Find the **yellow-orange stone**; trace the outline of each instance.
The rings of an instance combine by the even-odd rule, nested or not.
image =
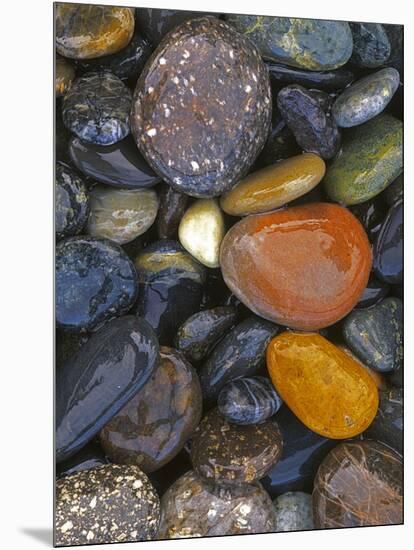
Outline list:
[[[284,332],[272,339],[267,348],[267,367],[272,381],[277,391],[286,404],[302,423],[315,432],[330,439],[343,439],[353,437],[365,431],[376,416],[379,402],[378,389],[371,375],[355,360],[317,333]]]
[[[325,164],[322,158],[313,153],[305,153],[282,161],[274,165],[269,166],[248,175],[230,191],[222,196],[220,203],[223,210],[230,215],[241,216],[265,212],[276,209],[309,192],[320,182],[325,173]]]

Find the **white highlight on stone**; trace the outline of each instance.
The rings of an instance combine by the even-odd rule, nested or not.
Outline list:
[[[149,129],[147,132],[146,132],[148,136],[152,137],[156,135],[157,134],[157,130],[154,128]]]

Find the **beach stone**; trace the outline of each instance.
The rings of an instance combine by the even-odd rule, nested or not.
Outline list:
[[[403,201],[401,200],[393,205],[389,210],[378,234],[374,247],[374,263],[373,265],[375,273],[383,282],[395,285],[403,283],[403,216],[404,212]]]
[[[276,532],[295,531],[301,531],[314,529],[312,502],[312,495],[301,492],[290,492],[281,495],[274,500],[274,504],[276,513]]]
[[[108,320],[126,313],[136,301],[138,287],[136,272],[132,263],[122,249],[116,244],[108,240],[91,237],[80,236],[66,239],[59,242],[56,248],[56,322],[58,328],[74,332],[92,331]]]
[[[85,4],[58,3],[55,7],[55,20],[56,48],[58,53],[66,57],[76,59],[87,59],[105,56],[116,52],[127,46],[133,34],[135,25],[134,16],[134,8],[89,5]]]
[[[284,326],[302,330],[317,330],[333,324],[345,316],[357,303],[367,284],[371,268],[372,255],[368,239],[361,225],[348,210],[337,205],[325,203],[312,203],[269,213],[249,216],[236,223],[227,233],[223,240],[220,255],[220,263],[224,279],[228,287],[250,310],[264,318]]]
[[[386,214],[386,209],[384,206],[381,196],[377,196],[369,200],[349,207],[349,210],[356,216],[363,226],[371,243],[375,242],[383,224]]]
[[[383,66],[389,58],[391,53],[391,45],[383,25],[375,23],[356,23],[350,22],[349,24],[351,29],[353,41],[353,51],[350,61],[359,67],[366,68],[375,68]]]
[[[280,88],[292,84],[297,84],[307,88],[322,90],[328,92],[334,92],[345,89],[355,78],[353,72],[348,69],[343,68],[332,71],[311,71],[270,62],[266,63],[268,67],[272,88]]]
[[[385,298],[388,294],[390,289],[389,285],[380,281],[371,275],[367,285],[360,299],[355,307],[358,309],[363,309],[374,305]]]
[[[202,264],[210,268],[215,268],[219,267],[219,252],[221,243],[225,233],[225,226],[223,214],[216,200],[214,199],[198,199],[192,204],[184,214],[180,222],[178,230],[178,234],[180,242],[185,249]]]
[[[347,346],[338,343],[338,348],[350,357],[368,372],[373,380],[378,389],[379,390],[383,390],[387,389],[388,385],[386,379],[386,375],[382,374],[379,372],[372,369],[361,361]]]
[[[151,540],[156,536],[160,518],[160,505],[158,496],[146,475],[137,466],[122,466],[109,464],[61,478],[56,484],[55,543],[59,546],[67,546]]]
[[[331,199],[342,204],[351,205],[364,202],[377,195],[393,182],[402,171],[402,122],[388,114],[382,113],[373,119],[347,133],[342,149],[342,153],[334,159],[328,168],[324,180],[326,192]]]
[[[325,173],[325,163],[321,158],[312,153],[305,153],[279,162],[248,175],[220,199],[220,206],[226,213],[235,216],[242,216],[260,213],[276,209],[309,192],[321,181]]]
[[[342,443],[333,449],[321,464],[316,477],[313,498],[314,521],[317,528],[331,528],[399,524],[403,522],[403,489],[402,480],[403,470],[400,456],[393,450],[378,442],[372,441],[355,441]]]
[[[226,383],[237,378],[254,375],[264,364],[266,347],[273,336],[279,332],[281,328],[274,324],[251,315],[229,331],[217,345],[199,370],[200,379],[204,399],[208,402],[214,401]]]
[[[288,127],[276,108],[273,108],[272,115],[272,124],[270,132],[263,148],[254,165],[254,169],[258,169],[273,165],[277,162],[292,157],[301,153],[302,151],[298,145],[292,132]]]
[[[343,337],[349,347],[366,365],[375,370],[383,373],[398,370],[401,366],[403,359],[403,348],[402,344],[403,332],[403,308],[401,300],[395,297],[388,297],[373,307],[361,310],[354,310],[343,322]]]
[[[380,403],[377,415],[371,425],[365,433],[367,438],[379,441],[391,447],[401,454],[403,453],[403,390],[400,388],[389,388],[380,392]]]
[[[58,240],[66,237],[73,236],[81,232],[88,218],[90,203],[88,191],[85,183],[82,179],[70,166],[63,162],[58,161],[56,165],[55,196],[55,223],[56,237]]]
[[[55,93],[56,97],[64,96],[69,89],[75,77],[75,70],[73,66],[65,59],[60,56],[56,58],[55,67]]]
[[[178,235],[178,229],[180,221],[186,210],[188,201],[188,196],[182,193],[176,191],[170,186],[166,184],[161,184],[159,192],[159,208],[157,222],[158,237],[161,239],[176,239]]]
[[[169,184],[177,190],[196,197],[209,198],[219,195],[230,188],[246,173],[262,148],[267,137],[271,118],[271,103],[269,77],[259,53],[250,42],[224,22],[213,17],[201,17],[184,22],[164,38],[147,64],[138,81],[133,100],[131,127],[138,148],[155,171]]]
[[[292,84],[281,89],[277,96],[277,105],[284,120],[293,133],[298,144],[304,151],[315,153],[326,160],[332,158],[339,150],[341,142],[341,137],[336,124],[330,113],[331,105],[331,98],[323,92],[308,90],[296,84]]]
[[[155,221],[158,209],[158,200],[156,192],[150,189],[117,189],[102,185],[97,185],[90,191],[90,211],[88,223],[88,234],[94,237],[107,238],[119,244],[124,244],[130,242],[147,231]]]
[[[88,73],[76,79],[63,99],[62,108],[63,120],[67,128],[84,142],[100,145],[111,145],[125,138],[130,133],[129,122],[129,113],[131,105],[131,92],[121,80],[109,71]]]
[[[238,485],[255,482],[264,476],[279,459],[282,453],[283,441],[277,422],[273,419],[268,420],[260,424],[244,425],[231,424],[221,416],[217,409],[211,409],[203,419],[194,435],[191,446],[191,458],[194,469],[203,479],[218,485]]]
[[[61,462],[69,458],[89,442],[112,417],[117,414],[148,380],[153,373],[159,361],[159,346],[154,332],[145,320],[129,316],[108,321],[101,329],[91,336],[78,352],[65,362],[56,374],[56,461]]]
[[[378,408],[378,390],[373,378],[360,364],[322,336],[316,333],[305,333],[285,332],[272,339],[267,350],[267,367],[272,381],[278,394],[292,411],[308,428],[325,437],[333,439],[344,439],[353,437],[365,431],[374,419]]]
[[[275,524],[274,512],[270,498],[259,483],[248,484],[238,487],[220,487],[209,484],[193,471],[189,471],[180,478],[166,491],[161,500],[161,519],[157,539],[169,539],[246,534],[273,532]]]
[[[291,66],[316,71],[332,70],[344,65],[349,59],[352,53],[352,34],[347,22],[310,19],[232,14],[226,16],[226,20],[247,37],[257,46],[264,58]]]
[[[403,174],[400,174],[384,191],[380,197],[383,197],[387,205],[390,207],[397,202],[403,199],[404,189],[404,179]]]
[[[353,127],[364,123],[381,113],[386,107],[399,87],[400,81],[400,77],[398,71],[393,68],[386,68],[378,71],[358,80],[345,89],[338,97],[335,101],[332,108],[332,114],[338,127]]]
[[[148,381],[135,395],[105,426],[100,433],[100,442],[108,458],[114,463],[138,465],[144,473],[150,473],[159,469],[175,457],[183,447],[188,438],[192,435],[201,420],[202,400],[200,384],[196,372],[180,353],[172,348],[160,347],[160,363]]]
[[[228,421],[235,424],[245,425],[261,423],[274,415],[282,405],[282,401],[269,379],[261,376],[247,378],[240,378],[232,381],[225,385],[219,394],[217,403],[220,414]]]
[[[219,306],[198,312],[188,318],[178,329],[175,339],[175,347],[184,354],[190,362],[199,362],[207,356],[221,338],[235,325],[238,315],[237,309],[232,306]]]

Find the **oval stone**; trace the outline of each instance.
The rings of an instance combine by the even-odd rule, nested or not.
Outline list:
[[[83,141],[100,145],[110,145],[119,141],[126,137],[130,133],[129,122],[129,115],[131,104],[131,92],[121,80],[109,71],[88,73],[76,79],[63,99],[62,108],[63,119],[65,126]]]
[[[99,57],[114,53],[127,46],[134,32],[134,8],[128,8],[82,4],[60,3],[55,6],[55,19],[56,49],[62,56],[78,59],[87,59]]]
[[[223,214],[215,199],[199,199],[193,203],[183,216],[179,225],[178,234],[180,242],[187,251],[201,263],[207,267],[212,268],[219,267],[219,252],[221,243],[225,233],[225,226]]]
[[[101,428],[129,401],[148,380],[154,371],[159,359],[159,349],[157,340],[153,330],[145,320],[127,316],[109,322],[100,330],[91,336],[87,343],[56,372],[56,461],[61,462],[75,453],[98,433]]]
[[[320,157],[312,153],[305,153],[279,162],[271,166],[266,167],[256,172],[251,173],[220,199],[220,205],[225,212],[234,216],[242,216],[270,211],[280,207],[312,190],[321,180],[325,173],[325,163]]]
[[[247,171],[261,149],[267,137],[271,116],[270,84],[268,74],[258,52],[249,41],[224,22],[213,17],[202,17],[187,21],[176,28],[160,43],[140,77],[134,95],[131,119],[132,131],[138,147],[155,171],[168,183],[178,190],[192,196],[205,198],[219,195],[233,186]]]
[[[333,439],[346,439],[362,433],[373,421],[378,409],[378,390],[372,377],[362,366],[341,350],[317,333],[305,333],[285,332],[272,339],[267,350],[267,365],[270,377],[279,395],[296,416],[310,429],[323,436]]]
[[[56,487],[55,534],[57,546],[65,546],[151,540],[156,535],[160,518],[160,507],[158,495],[145,474],[137,466],[122,466],[109,464],[86,471],[82,471],[57,481]]]
[[[298,145],[292,132],[288,127],[276,109],[273,108],[271,129],[266,142],[254,166],[255,169],[257,169],[272,165],[281,160],[287,159],[301,153],[301,149]]]
[[[228,332],[215,348],[199,371],[200,378],[204,399],[211,402],[216,399],[220,391],[226,383],[234,379],[255,374],[264,363],[266,347],[273,336],[277,334],[280,329],[277,325],[263,320],[254,316],[250,316]]]
[[[371,243],[374,243],[380,230],[385,218],[386,212],[381,196],[377,196],[369,200],[349,207],[349,209],[358,219],[362,224],[366,231],[369,239]]]
[[[371,268],[372,256],[369,242],[361,225],[348,210],[337,205],[324,203],[314,203],[290,208],[266,214],[253,215],[241,220],[230,229],[223,240],[220,255],[220,262],[225,282],[232,292],[253,312],[267,319],[285,326],[303,330],[316,330],[330,325],[341,319],[355,306],[367,284]]]
[[[180,353],[171,348],[160,347],[160,362],[152,376],[124,408],[117,413],[100,432],[101,445],[111,462],[125,464],[134,464],[140,467],[146,474],[159,469],[170,461],[178,454],[201,420],[202,398],[200,385],[196,372]]]
[[[173,239],[177,238],[179,224],[187,206],[188,196],[182,193],[176,191],[170,186],[166,184],[162,184],[159,193],[159,208],[157,222],[158,237],[161,239]]]
[[[403,523],[403,489],[402,480],[403,470],[400,456],[393,450],[375,441],[356,441],[354,442],[345,442],[335,447],[323,461],[316,476],[313,494],[313,506],[315,526],[319,528],[334,528],[364,526],[396,524]]]
[[[314,71],[318,71],[335,69],[345,64],[352,54],[352,34],[347,22],[294,18],[247,15],[227,15],[226,20],[234,26],[240,32],[247,36],[259,49],[264,58],[288,65]]]
[[[391,388],[380,392],[380,403],[377,415],[365,434],[369,438],[377,440],[393,448],[401,454],[403,453],[403,390],[400,388]]]
[[[393,284],[401,284],[403,281],[403,204],[402,200],[393,205],[389,210],[376,240],[374,247],[374,271],[379,278],[386,283]]]
[[[137,282],[137,276],[134,266],[120,246],[107,240],[81,236],[62,240],[56,247],[56,322],[58,327],[70,331],[76,332],[93,330],[106,321],[127,312],[136,300],[138,287]]]
[[[80,176],[66,164],[62,162],[57,162],[56,166],[55,207],[55,227],[57,239],[75,235],[81,232],[88,218],[90,201],[86,185]]]
[[[389,285],[380,281],[373,276],[370,276],[367,286],[364,291],[355,307],[359,309],[362,309],[373,306],[388,295],[390,289]]]
[[[310,530],[314,528],[312,502],[312,495],[301,492],[289,492],[279,496],[274,502],[276,521],[275,531],[278,532]]]
[[[332,108],[332,114],[336,122],[339,127],[353,127],[364,123],[381,113],[391,100],[400,83],[400,77],[398,71],[393,68],[386,68],[358,80],[344,90],[335,101]]]
[[[64,96],[69,89],[75,77],[75,70],[73,66],[65,59],[57,56],[55,64],[55,91],[56,97]]]
[[[257,376],[250,378],[240,378],[230,382],[224,386],[219,395],[217,401],[218,409],[222,416],[231,423],[244,425],[261,423],[275,414],[282,405],[282,401],[268,378]]]
[[[353,50],[351,58],[351,62],[360,67],[365,68],[374,68],[383,66],[390,56],[391,52],[391,45],[385,29],[381,24],[373,23],[356,23],[350,22],[349,24],[351,29],[353,41]]]
[[[101,185],[97,185],[90,191],[90,213],[88,223],[88,234],[96,237],[107,238],[119,244],[124,244],[130,242],[148,230],[155,221],[158,209],[158,199],[155,191],[148,189],[116,189]]]
[[[332,71],[310,71],[274,63],[267,63],[272,86],[276,88],[280,88],[290,84],[298,84],[304,87],[332,92],[344,89],[354,80],[354,75],[349,69],[339,69]]]
[[[195,472],[189,471],[182,476],[166,491],[161,500],[161,520],[157,539],[175,539],[193,537],[200,537],[274,532],[274,512],[270,498],[259,483],[247,484],[240,487],[220,487],[211,485],[198,476]]]
[[[277,422],[271,419],[259,424],[240,426],[242,425],[231,424],[220,415],[217,409],[212,409],[202,420],[194,436],[191,446],[191,458],[195,472],[207,481],[220,485],[237,485],[254,482],[263,477],[280,458],[283,444],[282,437]]]
[[[402,170],[403,155],[402,144],[402,122],[388,114],[383,113],[373,119],[349,132],[343,144],[342,153],[335,158],[328,168],[324,181],[326,192],[331,199],[343,204],[350,205],[361,203],[377,195],[396,179]]]

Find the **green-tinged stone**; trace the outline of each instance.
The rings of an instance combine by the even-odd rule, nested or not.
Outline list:
[[[228,22],[234,26],[257,46],[264,58],[296,67],[317,71],[335,69],[345,64],[351,56],[353,45],[351,31],[348,22],[318,20],[278,17],[270,17],[250,15],[233,15],[226,17]]]
[[[349,131],[345,136],[342,152],[336,157],[328,169],[324,179],[325,189],[329,197],[333,200],[346,205],[360,204],[377,195],[393,182],[402,171],[403,163],[403,150],[402,146],[403,130],[402,122],[388,114],[381,114],[368,122]]]

